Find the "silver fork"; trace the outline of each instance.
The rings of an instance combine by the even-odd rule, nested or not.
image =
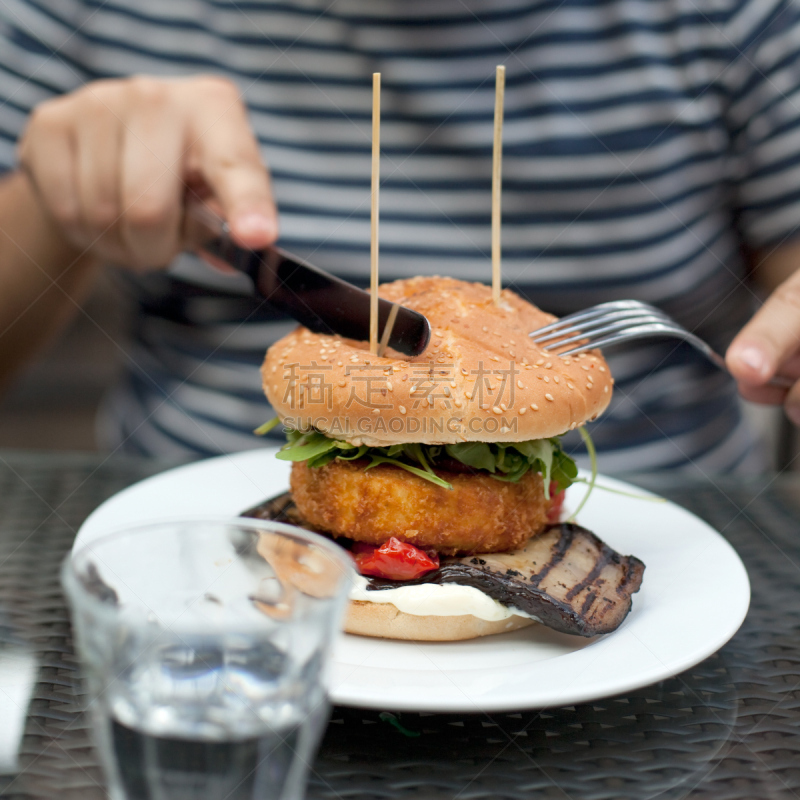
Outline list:
[[[529,334],[532,340],[547,350],[560,350],[560,356],[573,355],[593,349],[605,347],[627,341],[646,338],[671,337],[685,341],[701,352],[720,369],[729,372],[724,359],[703,340],[681,326],[659,309],[646,303],[634,300],[619,300],[600,304],[564,317]],[[768,384],[782,388],[790,388],[795,381],[777,375]],[[572,344],[576,345],[566,350],[560,349]]]

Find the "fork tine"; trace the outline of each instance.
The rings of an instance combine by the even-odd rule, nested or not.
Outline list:
[[[551,349],[563,347],[576,342],[587,342],[581,345],[582,349],[592,349],[599,346],[596,342],[616,333],[633,330],[639,330],[649,327],[660,326],[667,327],[667,323],[660,318],[649,316],[639,318],[635,320],[627,319],[618,320],[607,324],[598,325],[590,330],[586,328],[570,336],[553,341],[545,345],[545,349]]]
[[[614,323],[623,323],[627,325],[647,322],[668,321],[669,318],[662,314],[655,315],[643,309],[639,310],[632,310],[607,313],[596,317],[592,320],[555,329],[540,335],[538,330],[531,337],[533,341],[540,344],[573,334],[581,334],[585,337],[602,333],[605,326]],[[577,340],[583,337],[573,337],[570,341]]]
[[[646,313],[667,317],[658,309],[648,304],[633,300],[625,300],[623,301],[612,301],[600,304],[578,312],[573,313],[537,329],[529,334],[534,341],[540,341],[542,335],[571,326],[577,326],[611,314],[620,314],[624,313],[635,315]]]
[[[676,324],[659,321],[650,323],[621,328],[616,330],[609,330],[602,335],[589,339],[578,346],[559,354],[560,356],[573,355],[587,350],[601,348],[612,344],[659,335],[668,336],[676,336],[682,339],[701,341],[692,334]],[[705,351],[714,352],[703,343]]]

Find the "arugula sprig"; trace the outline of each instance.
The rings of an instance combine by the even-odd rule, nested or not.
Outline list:
[[[543,474],[545,494],[549,500],[550,481],[556,482],[559,491],[567,488],[577,477],[578,471],[574,461],[562,451],[559,438],[542,439],[510,443],[468,442],[444,445],[428,445],[416,443],[405,443],[382,447],[359,446],[327,436],[316,430],[304,431],[290,430],[287,434],[287,443],[276,456],[280,459],[290,461],[306,461],[311,468],[321,467],[336,459],[344,460],[369,459],[366,470],[383,463],[394,465],[444,488],[451,489],[451,485],[436,474],[434,467],[440,458],[447,456],[473,468],[485,470],[498,480],[517,482],[530,470]]]

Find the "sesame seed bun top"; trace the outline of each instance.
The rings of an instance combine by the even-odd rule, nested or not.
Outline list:
[[[406,442],[441,444],[469,441],[509,442],[550,437],[561,434],[597,417],[609,404],[613,379],[599,351],[563,358],[531,342],[528,333],[556,319],[506,289],[495,307],[489,286],[447,278],[421,277],[381,285],[380,296],[418,311],[428,317],[433,333],[425,352],[410,359],[388,348],[382,357],[369,354],[369,342],[355,341],[333,335],[313,334],[302,326],[272,345],[262,367],[263,387],[270,403],[287,426],[304,430],[312,427],[357,445],[382,446]]]

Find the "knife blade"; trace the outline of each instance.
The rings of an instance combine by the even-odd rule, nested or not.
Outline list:
[[[264,297],[272,306],[286,313],[311,330],[318,333],[338,334],[344,337],[363,341],[369,339],[370,305],[369,293],[300,259],[276,246],[255,250],[240,247],[231,240],[227,223],[207,206],[191,203],[186,213],[212,234],[213,238],[204,239],[199,249],[200,254],[212,263],[221,262],[249,276],[257,293]],[[381,352],[387,345],[403,354],[413,356],[422,353],[430,340],[430,325],[425,315],[380,298],[378,314],[378,328],[380,332]]]

